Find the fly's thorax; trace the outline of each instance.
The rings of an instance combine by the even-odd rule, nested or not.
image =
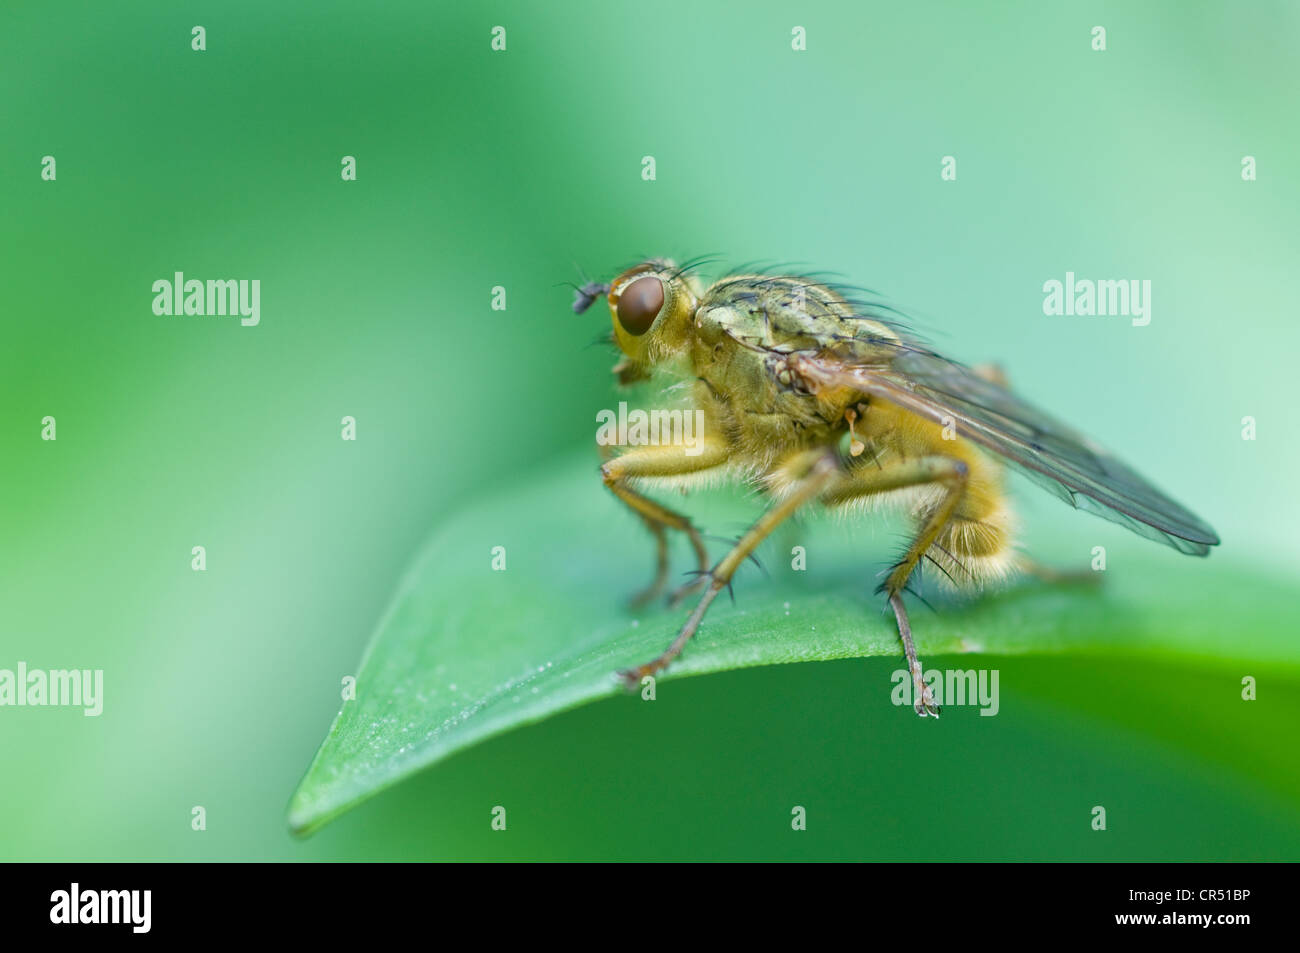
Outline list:
[[[837,410],[821,396],[796,387],[792,379],[782,380],[778,366],[782,355],[743,344],[706,317],[698,321],[691,356],[691,369],[713,408],[712,413],[729,437],[736,454],[748,464],[760,467],[797,449],[833,443],[837,438],[836,432],[843,427],[842,408]]]
[[[861,309],[828,285],[798,276],[737,275],[722,279],[705,291],[699,302],[696,326],[711,324],[740,341],[763,348],[784,351],[833,350],[848,356],[861,357],[857,352],[882,343],[897,343],[897,336],[886,325],[862,314]]]
[[[753,422],[756,427],[794,433],[799,444],[832,439],[843,426],[844,411],[861,397],[848,387],[807,388],[790,362],[796,354],[829,354],[848,360],[876,361],[885,359],[898,339],[887,326],[860,315],[854,305],[829,286],[797,276],[738,275],[720,280],[705,291],[696,310],[692,361],[696,373],[738,413],[754,416],[787,417],[794,423],[771,419]]]
[[[627,270],[611,283],[608,298],[615,342],[626,357],[622,366],[631,378],[645,377],[657,365],[684,357],[689,352],[693,330],[693,319],[701,292],[695,278],[682,272],[668,259],[654,259]]]
[[[766,354],[743,344],[728,335],[718,323],[702,319],[698,311],[691,352],[691,368],[696,377],[705,382],[717,401],[725,405],[753,412],[775,412],[778,395],[781,389],[771,375]]]

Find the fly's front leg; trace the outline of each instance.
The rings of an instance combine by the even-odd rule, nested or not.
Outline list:
[[[963,461],[943,456],[928,456],[892,463],[882,468],[862,467],[848,474],[825,494],[824,501],[831,505],[847,502],[853,499],[908,487],[932,484],[944,487],[944,495],[925,515],[915,538],[901,558],[891,569],[881,586],[894,612],[914,688],[914,707],[918,714],[938,717],[939,710],[930,687],[924,683],[922,668],[916,653],[908,618],[901,594],[915,566],[953,517],[967,485],[968,467]]]
[[[656,570],[654,579],[648,588],[633,597],[633,604],[641,604],[658,596],[666,584],[669,567],[666,529],[674,529],[686,534],[693,548],[702,574],[708,572],[708,554],[700,534],[688,518],[656,502],[632,487],[628,482],[638,478],[679,476],[699,472],[725,463],[730,451],[723,441],[705,439],[690,455],[687,447],[666,445],[638,447],[603,463],[601,472],[605,485],[646,523],[656,538]]]
[[[832,452],[818,453],[801,479],[780,502],[765,513],[746,533],[707,576],[709,584],[701,599],[672,643],[661,655],[642,665],[619,673],[629,687],[635,687],[643,677],[659,672],[677,657],[698,628],[705,613],[720,591],[728,587],[735,572],[744,561],[773,530],[802,506],[822,494],[833,481],[839,471],[838,460]]]

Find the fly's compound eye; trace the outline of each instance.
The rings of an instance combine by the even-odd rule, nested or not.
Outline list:
[[[653,324],[664,304],[664,290],[662,282],[657,277],[647,276],[635,280],[622,291],[616,306],[616,312],[619,323],[629,335],[638,336],[645,334]]]

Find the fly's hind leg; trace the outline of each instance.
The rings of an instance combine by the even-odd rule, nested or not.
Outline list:
[[[705,613],[720,591],[729,587],[734,573],[772,531],[805,504],[822,494],[841,471],[837,456],[831,451],[815,451],[808,455],[807,462],[797,460],[783,468],[787,470],[796,465],[803,471],[780,501],[760,517],[704,579],[709,584],[698,604],[670,646],[652,661],[619,673],[629,687],[637,686],[642,678],[660,672],[677,657],[698,628]]]
[[[687,447],[666,445],[638,447],[605,462],[600,469],[606,487],[644,521],[654,535],[656,543],[656,569],[654,578],[649,586],[631,599],[634,605],[643,604],[657,597],[664,590],[669,570],[667,530],[673,529],[684,533],[690,541],[702,574],[708,572],[708,554],[700,534],[688,517],[660,504],[629,485],[631,480],[648,477],[668,477],[691,474],[717,466],[725,462],[728,456],[728,448],[720,441],[705,441],[697,453],[687,454]],[[702,575],[700,580],[689,583],[688,588],[703,585]]]
[[[1013,563],[1016,568],[1045,582],[1056,584],[1091,585],[1100,585],[1100,574],[1087,569],[1071,570],[1061,570],[1042,564],[1023,555],[1017,555]]]
[[[901,595],[912,572],[920,560],[950,522],[960,503],[969,478],[968,466],[960,460],[937,455],[897,461],[881,468],[861,467],[845,475],[823,498],[829,505],[842,504],[855,499],[909,487],[935,485],[943,491],[937,502],[926,510],[916,536],[900,559],[892,566],[880,588],[886,595],[895,615],[913,685],[914,708],[919,715],[938,717],[939,711],[931,689],[923,680],[923,671],[917,655],[906,610]]]

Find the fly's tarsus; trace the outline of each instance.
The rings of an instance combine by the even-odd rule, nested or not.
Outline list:
[[[936,703],[931,689],[924,681],[922,667],[917,655],[906,610],[899,592],[892,592],[889,597],[889,602],[894,611],[909,670],[913,683],[914,709],[920,717],[930,716],[939,718],[940,708]]]

